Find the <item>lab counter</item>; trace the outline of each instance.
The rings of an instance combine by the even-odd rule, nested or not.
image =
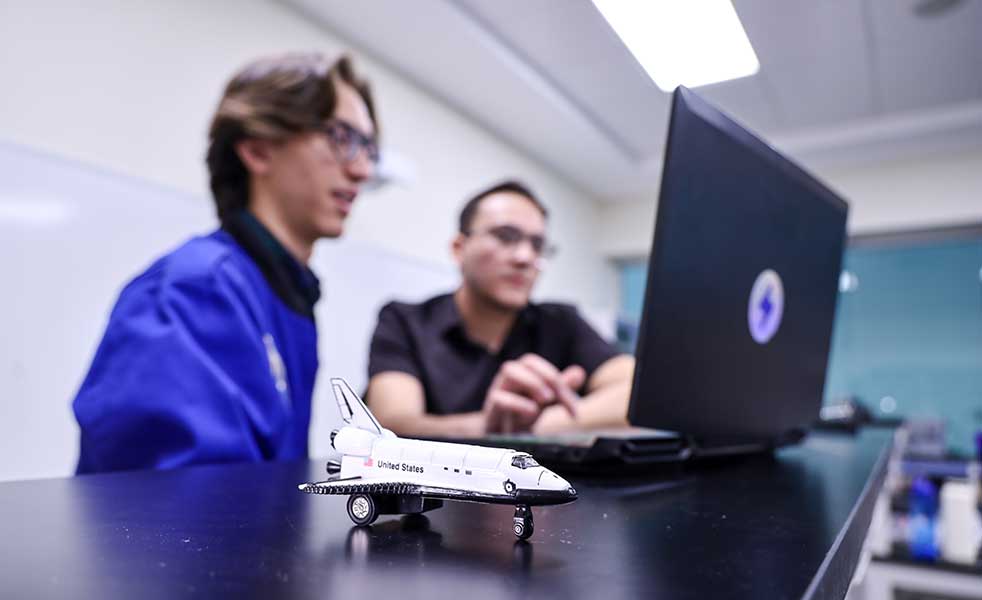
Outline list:
[[[0,564],[0,597],[179,598],[183,597],[370,598],[600,598],[741,598],[754,599],[843,598],[855,569],[885,469],[892,431],[874,429],[855,433],[813,433],[800,444],[771,454],[726,460],[624,478],[572,478],[580,498],[570,505],[535,508],[535,534],[528,543],[517,541],[511,530],[512,507],[452,502],[422,516],[382,516],[372,527],[354,527],[345,512],[346,497],[309,495],[299,492],[296,484],[325,478],[324,461],[207,466],[156,472],[140,471],[0,484],[0,532],[5,553]]]

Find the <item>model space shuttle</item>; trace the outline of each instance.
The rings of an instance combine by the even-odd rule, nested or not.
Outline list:
[[[519,539],[529,539],[534,529],[531,506],[566,504],[575,500],[578,494],[567,481],[537,463],[529,454],[507,449],[489,448],[471,445],[400,438],[380,425],[362,401],[342,379],[333,378],[331,384],[344,426],[330,434],[332,445],[342,456],[340,462],[330,461],[327,468],[331,477],[324,481],[300,484],[299,489],[306,493],[348,495],[347,513],[356,525],[372,524],[380,514],[405,514],[422,513],[442,506],[444,500],[450,500],[514,505],[513,531]]]

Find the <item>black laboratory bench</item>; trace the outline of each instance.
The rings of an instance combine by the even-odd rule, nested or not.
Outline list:
[[[614,480],[572,479],[580,499],[566,506],[535,508],[535,533],[529,543],[518,542],[511,531],[512,507],[448,502],[443,508],[414,517],[382,516],[372,527],[355,528],[346,514],[345,497],[308,495],[297,491],[297,483],[325,478],[323,462],[211,466],[156,472],[131,472],[0,484],[0,598],[178,598],[182,597],[343,598],[600,598],[842,598],[847,590],[883,479],[892,431],[873,429],[855,433],[813,433],[800,445],[768,455],[718,462],[676,472]]]

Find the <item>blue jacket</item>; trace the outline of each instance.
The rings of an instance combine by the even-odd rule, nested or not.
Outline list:
[[[254,257],[227,231],[222,228],[205,237],[196,237],[162,258],[126,286],[118,300],[89,371],[72,405],[82,433],[77,473],[139,468],[169,468],[200,463],[299,459],[307,457],[311,398],[317,367],[317,340],[311,301],[308,315],[288,306],[275,291]],[[277,262],[267,257],[265,266]]]

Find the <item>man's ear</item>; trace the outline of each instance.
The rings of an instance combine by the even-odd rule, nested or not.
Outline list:
[[[249,173],[253,175],[262,175],[269,171],[271,159],[271,141],[252,138],[247,138],[240,141],[235,144],[235,150],[243,164]]]
[[[462,260],[463,245],[467,237],[462,233],[458,233],[453,239],[451,243],[451,252],[455,261],[459,265],[461,264]]]

